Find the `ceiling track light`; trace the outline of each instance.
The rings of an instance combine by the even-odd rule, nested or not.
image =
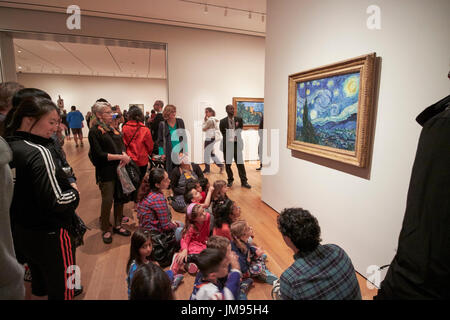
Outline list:
[[[227,16],[228,14],[228,9],[226,8],[225,7],[224,16]]]
[[[252,19],[252,14],[250,10],[249,13],[248,18],[251,19]]]
[[[261,19],[263,23],[265,20],[265,16],[263,15],[261,15]]]
[[[204,11],[205,14],[209,13],[208,12],[208,8],[207,4],[205,4]]]

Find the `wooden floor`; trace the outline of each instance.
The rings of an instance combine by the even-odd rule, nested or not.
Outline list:
[[[75,299],[100,300],[118,300],[127,299],[126,270],[126,265],[129,255],[130,237],[124,237],[114,234],[112,244],[104,244],[102,240],[99,220],[101,200],[100,193],[95,181],[94,168],[88,159],[89,144],[85,137],[83,147],[76,148],[73,140],[67,141],[64,146],[68,161],[73,168],[76,175],[81,198],[77,212],[91,229],[85,234],[85,244],[77,249],[76,261],[81,271],[81,282],[85,291]],[[235,165],[232,166],[235,177],[235,183],[228,194],[230,198],[237,202],[241,208],[241,217],[249,222],[255,232],[255,242],[266,251],[268,258],[268,266],[271,271],[278,276],[293,263],[293,252],[285,245],[277,228],[276,218],[278,214],[261,200],[261,179],[259,171],[256,171],[258,162],[246,162],[246,167],[248,182],[252,185],[251,189],[241,188],[239,179]],[[248,295],[249,300],[264,300],[271,299],[271,284],[255,283]],[[182,283],[175,293],[176,299],[188,299],[192,291],[194,278],[185,272],[185,277]],[[133,208],[133,203],[128,203],[124,209],[124,215],[133,218],[125,227],[132,231],[136,229],[138,224]],[[363,298],[370,301],[376,294],[376,290],[369,290],[366,285],[366,280],[357,273]],[[219,169],[215,166],[211,166],[212,173],[207,176],[211,184],[215,181],[221,179],[226,180],[226,173],[219,174]],[[173,219],[184,221],[184,215],[173,212]]]

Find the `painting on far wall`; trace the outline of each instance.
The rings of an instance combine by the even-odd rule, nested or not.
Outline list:
[[[233,100],[234,111],[237,116],[243,118],[243,125],[244,129],[249,129],[251,128],[258,129],[260,122],[264,112],[264,98],[250,98],[234,97]]]
[[[376,54],[367,55],[311,70],[298,73],[289,76],[289,89],[288,148],[331,159],[364,168],[368,162],[371,142],[375,72],[375,64]]]

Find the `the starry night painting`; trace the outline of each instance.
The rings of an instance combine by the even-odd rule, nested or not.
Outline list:
[[[316,156],[330,159],[363,168],[369,163],[373,131],[374,97],[376,89],[376,66],[377,58],[375,53],[365,55],[328,65],[289,75],[288,98],[288,124],[287,145],[289,149],[303,152]]]
[[[350,73],[321,79],[297,83],[297,102],[296,133],[295,140],[351,151],[355,151],[356,130],[360,77],[360,73]]]

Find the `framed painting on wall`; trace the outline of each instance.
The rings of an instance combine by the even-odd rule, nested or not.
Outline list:
[[[243,125],[244,129],[249,129],[251,128],[258,129],[264,110],[264,98],[251,98],[233,97],[233,103],[235,115],[243,119]]]
[[[375,81],[375,68],[376,54],[374,53],[295,74],[289,75],[288,104],[288,125],[287,148],[338,161],[359,167],[366,167],[368,162],[372,132],[374,91]]]

